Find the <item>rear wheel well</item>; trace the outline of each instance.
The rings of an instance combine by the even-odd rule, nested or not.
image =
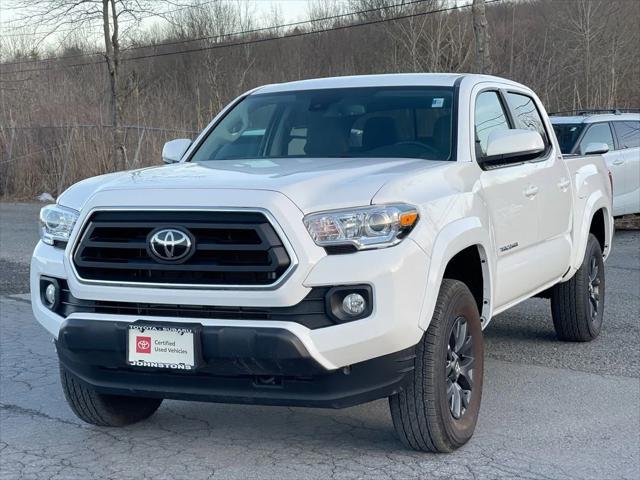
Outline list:
[[[461,281],[469,288],[476,302],[480,314],[482,315],[484,300],[484,292],[483,265],[486,261],[481,255],[477,246],[471,246],[461,251],[449,260],[443,276],[445,278]]]
[[[597,239],[600,245],[602,251],[604,252],[605,248],[606,239],[605,228],[605,224],[604,209],[599,209],[601,210],[596,211],[592,219],[589,232],[594,235]]]

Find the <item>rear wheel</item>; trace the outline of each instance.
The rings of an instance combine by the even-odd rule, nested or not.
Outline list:
[[[598,336],[602,327],[605,295],[605,275],[603,258],[600,244],[594,235],[590,234],[588,240],[585,255],[581,266],[572,278],[565,282],[555,285],[552,290],[551,300],[552,316],[556,333],[559,339],[566,341],[584,342],[592,340]]]
[[[466,285],[458,281],[445,279],[442,284],[431,324],[416,349],[415,369],[411,380],[404,390],[390,397],[390,406],[394,427],[400,439],[408,447],[419,451],[450,452],[465,444],[473,434],[478,416],[481,400],[483,377],[483,344],[480,318],[475,300]]]
[[[99,426],[121,427],[135,423],[150,417],[160,406],[162,399],[111,395],[107,395],[99,393],[89,386],[83,383],[63,366],[60,364],[60,374],[63,391],[69,405],[76,416],[85,422]]]

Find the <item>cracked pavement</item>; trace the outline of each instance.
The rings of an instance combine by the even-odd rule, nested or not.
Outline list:
[[[588,344],[566,344],[555,340],[547,300],[534,299],[496,317],[485,332],[486,349],[485,382],[480,419],[473,440],[459,451],[449,455],[432,455],[405,450],[395,438],[386,400],[342,410],[265,407],[165,401],[156,414],[145,422],[125,428],[100,428],[81,423],[67,407],[59,383],[56,356],[49,336],[33,319],[27,293],[28,254],[38,238],[34,223],[38,205],[3,204],[0,210],[0,428],[0,479],[239,479],[359,479],[636,479],[640,477],[640,323],[640,232],[618,232],[614,242],[614,252],[607,264],[607,301],[603,331],[597,340]]]

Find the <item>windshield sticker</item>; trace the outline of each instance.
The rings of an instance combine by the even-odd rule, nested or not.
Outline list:
[[[432,108],[442,108],[444,104],[444,98],[433,98],[432,101]]]

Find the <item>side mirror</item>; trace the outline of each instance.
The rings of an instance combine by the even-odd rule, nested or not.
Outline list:
[[[530,158],[534,158],[538,155],[543,152],[545,148],[543,140],[539,133],[535,131],[524,129],[511,129],[509,130],[497,130],[490,133],[488,139],[486,152],[486,156],[481,161],[488,164],[495,164],[508,163],[518,161],[523,161]]]
[[[586,145],[586,147],[581,147],[581,155],[589,155],[604,154],[609,151],[609,147],[606,143],[600,142],[593,142]]]
[[[162,152],[162,158],[163,162],[168,164],[175,163],[179,162],[186,152],[191,145],[192,141],[188,139],[175,139],[164,144]]]

